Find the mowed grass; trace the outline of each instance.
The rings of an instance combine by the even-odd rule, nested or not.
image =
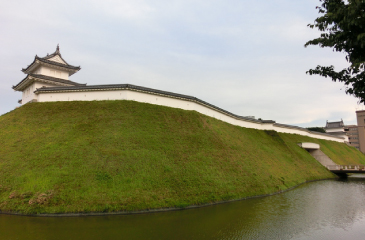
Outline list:
[[[183,207],[273,193],[290,188],[306,181],[335,177],[296,144],[302,141],[320,143],[323,151],[340,164],[354,164],[365,163],[365,156],[352,147],[334,142],[314,139],[297,135],[287,134],[237,127],[195,112],[130,101],[96,101],[86,102],[30,103],[0,117],[0,211],[10,211],[30,214],[42,213],[98,212],[131,211],[172,207]]]

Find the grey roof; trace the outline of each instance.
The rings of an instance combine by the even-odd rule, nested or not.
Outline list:
[[[39,78],[37,79],[42,79],[54,82],[67,84],[77,86],[84,86],[87,84],[83,84],[77,83],[72,81],[59,78],[52,77],[39,74],[28,74],[25,78],[16,85],[12,87],[14,89],[21,85],[23,83],[30,77]]]
[[[261,120],[262,123],[275,123],[275,121],[271,120]]]
[[[333,128],[341,128],[345,127],[344,122],[343,124],[343,120],[335,122],[328,122],[327,120],[326,125],[325,129],[326,128],[328,129]]]
[[[37,59],[38,60],[41,62],[57,66],[62,67],[68,69],[75,70],[77,71],[81,69],[78,65],[78,67],[70,65],[66,65],[61,63],[56,62],[41,58],[37,56],[35,56],[35,58],[33,62],[26,68],[23,68],[22,71],[25,72],[31,67],[32,67],[33,63],[34,65]]]
[[[27,67],[22,69],[22,71],[26,73],[28,69],[29,69],[34,65],[37,60],[41,62],[53,65],[64,68],[69,69],[74,71],[78,71],[81,69],[80,66],[74,66],[69,64],[63,59],[59,50],[59,46],[57,46],[56,51],[53,53],[42,58],[36,55],[34,61]],[[57,55],[67,64],[64,64],[48,60],[49,59]]]
[[[70,65],[62,58],[59,48],[59,44],[58,44],[55,52],[49,55],[47,54],[48,55],[42,58],[40,58],[46,60],[51,58],[57,55],[68,65]]]

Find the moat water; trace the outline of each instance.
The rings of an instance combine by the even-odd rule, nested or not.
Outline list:
[[[220,239],[224,240],[249,239],[319,239],[323,240],[344,239],[365,239],[365,176],[358,175],[347,180],[328,180],[305,184],[287,192],[272,196],[252,199],[188,210],[147,214],[86,217],[32,217],[5,215],[0,215],[0,239],[10,240],[21,239],[37,240],[70,239],[133,239]]]

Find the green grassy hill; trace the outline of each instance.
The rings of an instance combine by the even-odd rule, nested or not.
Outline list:
[[[294,135],[237,127],[195,112],[129,101],[96,101],[86,102],[30,103],[0,117],[0,211],[12,211],[26,213],[95,212],[128,211],[169,207],[182,207],[272,193],[292,187],[306,181],[334,177],[304,150],[297,146],[298,141],[315,142],[321,144],[321,149],[337,163],[365,163],[365,156],[355,149],[344,144]]]

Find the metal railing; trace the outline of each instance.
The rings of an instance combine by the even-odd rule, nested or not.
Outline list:
[[[328,165],[326,166],[328,170],[340,170],[347,171],[345,170],[351,171],[349,170],[354,171],[365,171],[365,165]]]

